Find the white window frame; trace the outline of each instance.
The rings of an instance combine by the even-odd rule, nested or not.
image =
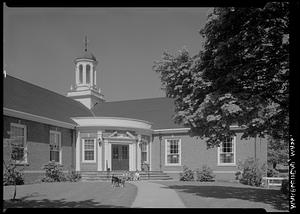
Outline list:
[[[28,145],[27,147],[27,129],[26,125],[14,123],[10,123],[10,131],[12,131],[12,126],[19,128],[23,128],[24,130],[24,158],[23,158],[24,160],[23,161],[15,160],[16,162],[16,164],[28,164],[27,151],[28,147],[27,149]],[[11,132],[10,134],[10,139],[11,137]]]
[[[149,163],[148,156],[149,149],[148,148],[148,143],[146,142],[142,142],[141,145],[141,158],[142,160],[142,155],[143,151],[142,148],[142,144],[144,144],[146,149],[147,150],[143,152],[146,152],[146,162]]]
[[[235,162],[231,163],[222,163],[220,162],[221,160],[220,156],[221,152],[221,144],[217,149],[217,158],[218,166],[236,166],[236,136],[234,136],[232,140],[233,150],[233,157],[234,155],[233,160]]]
[[[169,139],[165,139],[165,166],[181,166],[181,159],[182,155],[181,144],[181,139],[179,138],[167,138]],[[168,163],[167,155],[168,157],[167,150],[168,144],[170,140],[178,140],[178,148],[179,158],[179,162],[177,163]]]
[[[83,138],[82,141],[82,162],[85,163],[96,163],[96,139],[94,138]],[[85,160],[85,140],[93,140],[94,142],[94,160]]]
[[[51,140],[50,142],[51,137],[50,139],[51,134],[58,135],[59,137],[59,162],[55,162],[61,164],[62,164],[62,145],[61,147],[62,143],[61,143],[62,141],[61,136],[61,132],[53,130],[50,130],[49,141],[49,147],[50,149]],[[50,151],[51,153],[51,148]],[[50,160],[50,157],[49,158]]]

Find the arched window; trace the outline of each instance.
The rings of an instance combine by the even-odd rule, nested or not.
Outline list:
[[[80,63],[79,68],[79,83],[82,84],[83,82],[83,67]]]
[[[86,65],[86,83],[89,84],[90,82],[90,65]]]

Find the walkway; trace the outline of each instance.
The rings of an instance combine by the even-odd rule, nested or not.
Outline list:
[[[175,191],[171,189],[165,188],[167,186],[160,184],[154,183],[147,181],[139,181],[135,182],[130,182],[133,184],[137,186],[138,190],[136,198],[131,207],[136,208],[185,208],[184,204],[183,203]]]

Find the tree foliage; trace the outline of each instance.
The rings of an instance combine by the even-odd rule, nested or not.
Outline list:
[[[282,164],[285,165],[288,163],[289,153],[289,149],[288,144],[282,141],[273,139],[269,139],[268,144],[268,157],[267,155],[268,164],[274,169],[276,169],[276,165],[278,164]]]
[[[288,79],[289,73],[289,4],[285,2],[266,3],[263,8],[237,8],[233,7],[219,8],[214,8],[213,12],[209,15],[207,23],[200,33],[206,39],[203,48],[197,55],[192,56],[184,49],[176,56],[165,52],[160,61],[155,62],[153,70],[160,74],[162,84],[167,96],[175,99],[175,112],[174,121],[191,128],[191,134],[205,138],[209,147],[215,146],[233,136],[234,132],[230,129],[231,125],[245,126],[243,137],[271,135],[275,139],[288,140],[289,113],[288,109],[289,103],[288,97],[289,85]]]

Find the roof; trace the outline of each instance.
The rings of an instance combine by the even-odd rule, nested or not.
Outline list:
[[[88,51],[84,51],[84,53],[80,56],[75,59],[88,59],[92,60],[97,61],[95,56],[90,52]]]
[[[75,124],[71,117],[88,116],[93,116],[91,111],[82,104],[72,99],[54,92],[38,86],[32,84],[8,75],[3,79],[3,107],[44,117],[68,123]]]
[[[153,98],[133,100],[119,101],[109,102],[105,102],[95,106],[93,109],[95,116],[104,117],[104,116],[111,117],[123,117],[135,119],[145,120],[153,123],[152,128],[155,129],[164,129],[179,128],[183,128],[183,126],[174,123],[173,116],[175,114],[175,110],[174,99],[170,98],[162,97],[157,98]]]

